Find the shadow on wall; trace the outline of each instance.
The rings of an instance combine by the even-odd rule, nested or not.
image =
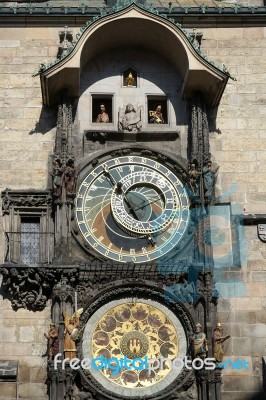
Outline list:
[[[254,395],[253,395],[249,398],[247,399],[250,400],[265,400],[266,398],[266,393],[265,391],[262,393],[258,393]]]
[[[45,134],[54,128],[55,128],[57,119],[57,107],[51,108],[45,107],[47,106],[42,106],[42,107],[39,119],[36,123],[34,128],[29,132],[29,136],[37,133]]]
[[[218,107],[216,107],[211,109],[207,111],[208,117],[209,131],[210,133],[213,132],[220,134],[222,133],[220,129],[219,128],[216,124],[218,109]]]

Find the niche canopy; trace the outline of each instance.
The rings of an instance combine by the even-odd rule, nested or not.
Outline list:
[[[183,98],[191,98],[194,92],[201,92],[208,106],[213,107],[218,105],[229,77],[228,73],[223,71],[211,63],[194,47],[186,33],[179,24],[175,24],[174,20],[165,18],[167,17],[133,3],[126,7],[94,19],[81,28],[81,33],[77,41],[64,58],[51,65],[44,65],[40,73],[43,99],[44,104],[50,106],[59,102],[63,90],[67,90],[68,96],[73,97],[80,97],[80,77],[82,69],[88,62],[104,51],[117,47],[138,47],[147,48],[158,53],[173,64],[183,81],[181,92]]]

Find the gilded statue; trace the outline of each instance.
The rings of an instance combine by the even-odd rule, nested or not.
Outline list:
[[[224,351],[223,342],[230,338],[230,335],[222,336],[222,328],[220,323],[217,323],[217,325],[213,333],[213,357],[214,357],[216,362],[219,363],[223,361]]]
[[[127,86],[132,87],[130,86],[134,86],[135,80],[135,79],[132,74],[131,71],[126,79],[126,82]]]
[[[151,123],[160,124],[164,124],[164,120],[162,112],[162,106],[158,104],[155,110],[156,111],[149,111],[149,122]]]
[[[72,316],[69,316],[64,312],[63,311],[65,328],[64,335],[64,357],[67,358],[72,359],[76,357],[76,352],[77,350],[75,341],[78,339],[79,335],[79,328],[78,330],[80,317],[83,311],[83,307],[75,312],[74,312]]]

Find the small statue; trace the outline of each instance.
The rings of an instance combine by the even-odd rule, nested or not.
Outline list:
[[[149,122],[152,123],[160,124],[164,124],[164,120],[162,112],[162,106],[158,104],[155,110],[156,111],[149,111]]]
[[[230,335],[226,335],[224,338],[222,335],[222,328],[220,323],[217,323],[217,325],[213,333],[213,357],[214,357],[216,362],[219,363],[223,361],[224,352],[224,348],[223,345],[224,341],[230,338]]]
[[[60,160],[56,159],[58,160],[54,160],[53,165],[53,192],[55,196],[60,197],[61,197],[62,191],[62,177],[63,171],[62,166]]]
[[[71,400],[93,400],[93,398],[90,392],[83,391],[79,390],[79,389],[75,383],[69,388],[68,394],[70,395]]]
[[[76,177],[76,171],[73,160],[69,160],[67,163],[64,173],[64,177],[66,192],[67,196],[76,194],[75,193]]]
[[[199,194],[199,182],[198,184],[199,177],[201,174],[200,172],[196,170],[196,167],[194,163],[192,163],[189,167],[188,173],[189,175],[189,181],[191,186],[194,193],[195,194]]]
[[[178,301],[193,303],[194,298],[195,294],[195,286],[193,282],[188,283],[188,282],[183,276],[180,282],[173,286],[173,293],[178,297]]]
[[[132,132],[132,133],[141,131],[142,126],[141,117],[141,107],[138,107],[137,112],[135,109],[133,105],[129,103],[126,106],[125,112],[123,114],[123,109],[120,108],[119,113],[119,130]]]
[[[96,123],[109,123],[110,121],[109,116],[105,109],[105,105],[103,104],[101,104],[100,107],[100,112],[97,117],[96,119]]]
[[[79,329],[78,331],[80,316],[83,312],[83,308],[82,308],[78,310],[70,317],[65,313],[63,311],[65,327],[64,338],[64,357],[67,358],[72,359],[76,357],[76,352],[77,350],[75,341],[78,339],[79,335]]]
[[[212,162],[210,161],[208,161],[207,165],[204,169],[203,173],[204,181],[204,194],[205,200],[210,204],[213,198],[215,185],[217,174],[218,169],[219,171],[219,167],[215,168],[212,167]]]
[[[55,325],[56,324],[52,322],[50,325],[50,329],[49,329],[48,333],[44,333],[44,336],[48,339],[49,357],[49,361],[55,360],[54,359],[55,357],[58,352],[59,341],[58,340],[58,331]]]
[[[128,87],[134,86],[135,79],[132,74],[131,71],[126,79],[126,82]]]
[[[200,323],[197,323],[196,326],[195,332],[193,336],[194,355],[195,358],[200,357],[198,358],[204,359],[206,358],[206,354],[208,350],[207,341],[206,336],[204,332],[202,332],[202,327]]]

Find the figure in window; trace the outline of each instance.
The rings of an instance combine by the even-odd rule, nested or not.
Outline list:
[[[127,86],[130,87],[135,86],[135,79],[132,74],[131,71],[126,79]]]
[[[162,110],[162,106],[158,104],[155,110],[156,111],[149,111],[149,122],[151,123],[160,124],[164,124],[164,120]]]
[[[96,123],[109,123],[110,121],[108,113],[106,111],[105,106],[106,105],[102,104],[100,106],[100,112],[97,117],[96,119]]]

